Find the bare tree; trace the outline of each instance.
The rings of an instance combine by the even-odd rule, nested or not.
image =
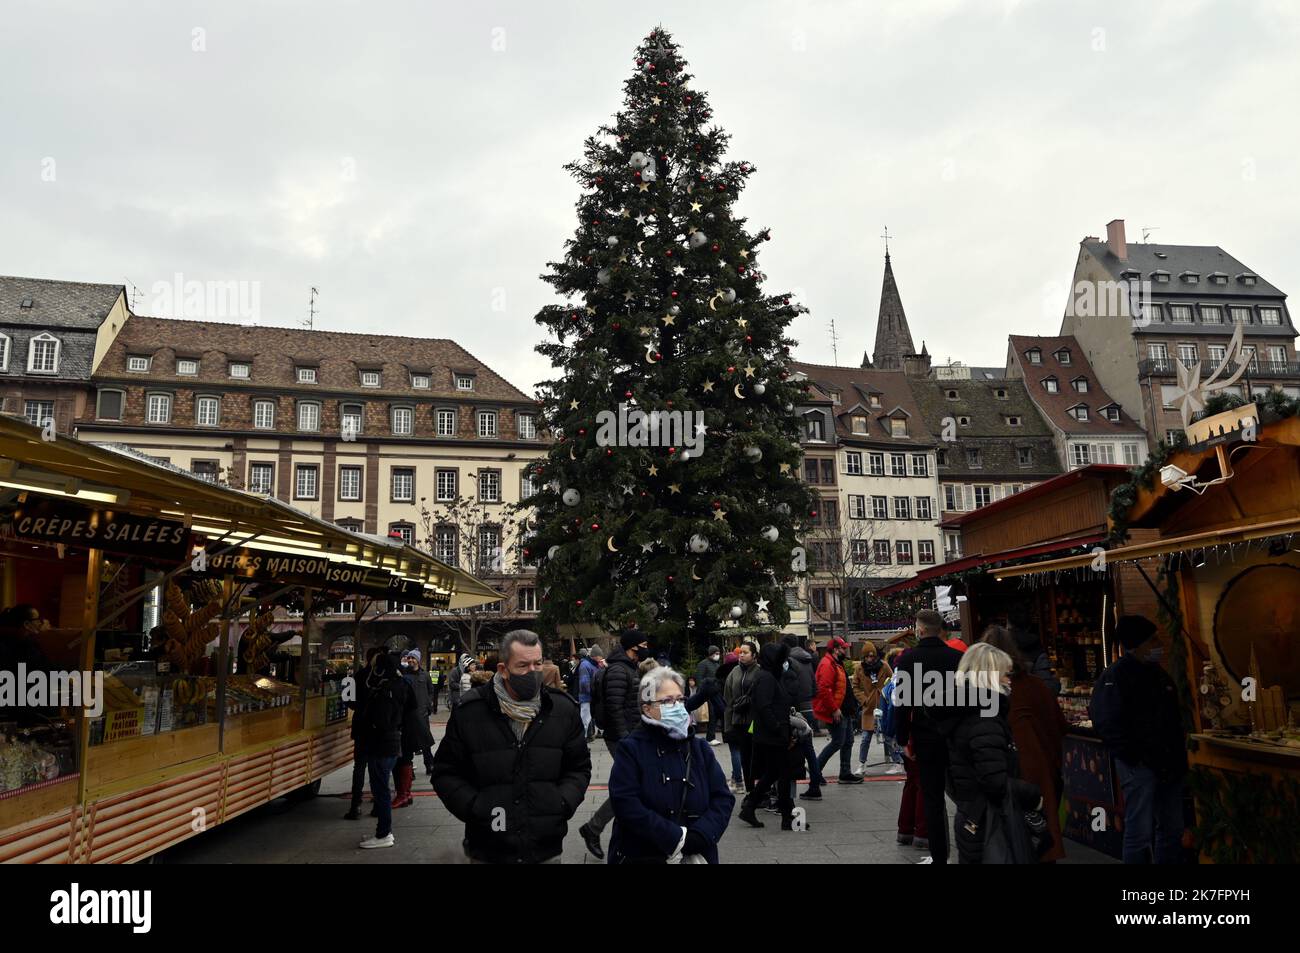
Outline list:
[[[833,634],[847,635],[853,616],[853,606],[865,603],[867,580],[882,576],[892,561],[893,542],[878,533],[877,521],[869,518],[854,518],[846,513],[832,524],[815,526],[806,534],[805,544],[808,556],[808,574],[804,595],[809,620],[829,621]],[[838,607],[828,598],[825,610],[816,608],[812,599],[812,588],[819,588],[834,594]],[[888,543],[891,553],[889,562],[877,561],[875,549],[878,541]]]

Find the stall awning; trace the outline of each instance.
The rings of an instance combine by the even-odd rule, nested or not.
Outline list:
[[[908,579],[876,591],[876,595],[888,595],[913,589],[955,573],[1004,562],[1057,552],[1097,543],[1103,538],[1102,533],[1047,542],[995,553],[969,556],[925,569]]]
[[[1300,518],[1287,519],[1157,540],[1107,550],[1105,559],[1107,564],[1129,562],[1181,552],[1197,552],[1219,546],[1246,543],[1259,539],[1300,533]],[[1096,558],[1090,552],[1085,554],[1020,566],[1011,566],[993,570],[994,577],[1000,579],[1089,567]]]

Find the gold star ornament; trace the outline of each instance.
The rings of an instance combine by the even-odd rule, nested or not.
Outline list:
[[[657,476],[658,472],[657,465],[651,464],[648,470],[648,474],[651,476]]]
[[[727,513],[723,510],[719,509],[714,511],[713,515],[715,521],[725,521]]]

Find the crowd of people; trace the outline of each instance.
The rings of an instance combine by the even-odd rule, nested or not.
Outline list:
[[[719,863],[719,845],[733,815],[750,827],[763,827],[760,810],[779,816],[781,831],[809,831],[814,821],[798,802],[820,801],[829,782],[824,771],[838,758],[835,785],[861,785],[877,738],[885,776],[902,774],[897,842],[929,854],[922,862],[947,863],[952,846],[960,863],[1051,863],[1064,856],[1060,822],[1065,721],[1055,697],[1059,687],[1038,641],[1013,613],[1008,627],[991,626],[974,646],[943,636],[943,617],[928,609],[917,614],[912,647],[893,646],[885,659],[870,641],[850,668],[850,644],[836,636],[821,646],[807,646],[791,634],[761,646],[747,639],[725,654],[715,644],[690,674],[676,671],[638,628],[624,629],[609,654],[595,645],[551,665],[537,634],[524,629],[507,633],[496,656],[482,661],[465,654],[450,671],[424,672],[418,651],[400,656],[373,648],[358,675],[352,729],[356,752],[349,818],[358,818],[368,774],[377,829],[361,848],[393,846],[392,811],[411,804],[415,754],[422,755],[427,777],[448,811],[465,824],[464,851],[471,863],[558,863],[570,821],[589,793],[592,743],[601,739],[613,760],[606,797],[577,831],[590,854],[613,863]],[[1187,760],[1175,692],[1151,649],[1156,627],[1143,617],[1125,616],[1114,630],[1124,655],[1100,677],[1092,703],[1095,727],[1114,755],[1124,793],[1124,861],[1176,862],[1183,825],[1181,783]],[[434,751],[429,721],[444,685],[452,705],[445,735]],[[933,674],[954,691],[933,693],[916,690]],[[730,755],[726,764],[712,750],[725,742]]]

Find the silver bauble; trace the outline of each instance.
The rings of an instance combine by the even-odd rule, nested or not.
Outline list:
[[[697,249],[709,242],[707,236],[701,231],[695,231],[690,234],[689,238],[690,248]]]
[[[629,162],[631,168],[638,171],[644,169],[649,163],[649,157],[646,153],[638,151],[631,155]]]
[[[741,618],[744,613],[744,609],[743,605],[738,603],[733,606],[730,611],[730,616],[733,620]]]
[[[681,310],[679,305],[673,305],[668,309],[670,314],[675,316],[679,314]]]
[[[728,304],[734,303],[736,299],[736,293],[734,288],[725,288],[722,293],[722,300]]]
[[[752,386],[752,393],[758,396],[764,395],[766,390],[766,384],[760,380]]]
[[[581,496],[579,492],[576,488],[567,488],[562,495],[562,501],[566,506],[573,507],[579,504],[581,500]]]
[[[554,545],[549,548],[548,553],[548,560],[554,560],[559,552],[560,548],[558,545]]]
[[[692,552],[699,554],[707,552],[709,548],[709,540],[700,534],[695,534],[690,538],[689,545]]]
[[[772,525],[767,525],[762,529],[761,534],[764,539],[769,542],[776,542],[779,537],[779,532],[778,528]]]
[[[763,455],[763,451],[760,447],[751,445],[751,446],[746,447],[744,452],[747,458],[752,462],[757,462],[761,460]]]
[[[597,273],[597,280],[600,285],[609,285],[611,280],[611,273],[609,268],[602,268]]]
[[[612,248],[617,246],[619,242],[618,236],[614,236],[610,235],[612,236],[607,237],[606,242],[608,247]]]

